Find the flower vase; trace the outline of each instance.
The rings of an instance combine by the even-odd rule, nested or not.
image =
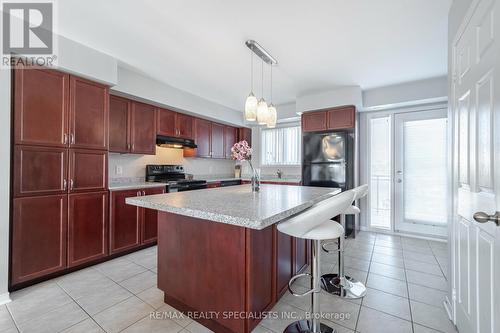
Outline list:
[[[258,192],[260,189],[260,175],[257,169],[254,169],[254,168],[249,160],[249,164],[251,168],[252,172],[251,182],[252,192]]]

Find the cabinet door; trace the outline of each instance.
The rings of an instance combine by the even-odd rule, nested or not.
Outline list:
[[[55,195],[38,197],[18,198],[13,200],[12,238],[11,275],[12,284],[16,284],[65,269],[66,265],[67,205],[67,195]]]
[[[68,266],[72,267],[107,256],[108,251],[107,242],[108,197],[107,192],[92,193],[74,194],[69,195],[68,222]]]
[[[225,126],[225,137],[224,144],[225,148],[224,151],[224,155],[226,159],[231,159],[231,150],[232,146],[236,143],[237,139],[237,129],[233,127],[229,126]]]
[[[318,112],[307,112],[302,114],[302,131],[304,132],[319,131],[326,130],[327,128],[327,121],[326,112],[324,111],[320,111]]]
[[[243,127],[238,129],[238,139],[236,140],[240,141],[245,140],[251,147],[252,141],[252,130],[249,128]]]
[[[54,70],[36,69],[24,69],[22,66],[14,71],[14,135],[16,144],[22,144],[65,147],[68,143],[68,115],[69,93],[69,75]]]
[[[276,291],[278,299],[285,293],[288,287],[288,283],[294,274],[294,270],[292,258],[293,248],[292,244],[294,239],[292,237],[278,231],[276,227],[274,227],[276,243],[276,266],[277,264],[276,271],[277,271],[276,278]]]
[[[158,211],[156,210],[143,208],[143,214],[142,227],[141,238],[142,244],[152,243],[157,240],[158,226]],[[148,195],[161,194],[165,192],[165,190],[162,186],[162,188],[158,188],[144,189],[144,195]]]
[[[101,191],[107,189],[107,152],[103,151],[95,150],[70,149],[69,187],[71,192],[92,191]]]
[[[298,273],[305,269],[309,262],[309,249],[310,243],[308,240],[297,238],[294,239],[295,249],[295,272]]]
[[[124,191],[115,191],[111,192],[110,219],[110,227],[109,231],[110,237],[110,254],[112,254],[131,249],[140,245],[141,241],[140,236],[140,225],[142,209],[138,207],[126,204],[125,199],[129,197],[135,197],[140,195],[139,190],[128,190]]]
[[[182,138],[191,139],[193,138],[193,124],[194,120],[193,117],[186,115],[178,113],[177,116],[176,120],[177,126],[176,124],[177,130],[177,136]]]
[[[130,101],[126,100],[126,99],[114,96],[110,96],[109,117],[109,151],[111,152],[126,153],[130,151]]]
[[[108,150],[108,125],[109,117],[108,108],[109,96],[107,87],[97,83],[73,76],[71,76],[70,81],[70,146],[74,148],[82,148]]]
[[[157,134],[167,136],[177,136],[176,119],[176,112],[165,109],[158,108],[157,111]]]
[[[132,111],[131,134],[131,153],[155,155],[156,151],[156,111],[154,106],[136,102],[132,102]]]
[[[338,108],[327,111],[328,125],[328,129],[346,129],[355,127],[355,106],[347,106],[349,107]]]
[[[195,118],[195,142],[198,147],[196,153],[197,157],[211,157],[210,153],[211,141],[211,122],[201,119]]]
[[[224,127],[226,126],[216,123],[212,122],[211,129],[211,157],[214,158],[224,158],[225,156],[224,141]]]
[[[55,148],[31,146],[15,146],[14,151],[14,197],[27,196],[57,194],[64,194],[67,190],[67,149],[63,148]]]

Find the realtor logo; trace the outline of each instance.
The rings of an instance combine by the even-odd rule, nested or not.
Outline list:
[[[45,55],[53,53],[53,3],[49,2],[41,3],[26,3],[4,2],[2,7],[3,13],[3,54],[36,55],[34,54]]]

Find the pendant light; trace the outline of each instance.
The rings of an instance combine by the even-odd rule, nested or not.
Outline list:
[[[248,121],[256,121],[257,109],[258,100],[257,99],[253,93],[253,51],[251,54],[251,91],[246,100],[245,105],[245,120]]]
[[[273,87],[272,72],[272,68],[273,66],[271,64],[270,69],[270,92],[271,92],[270,96],[270,100],[271,102],[268,108],[268,112],[267,127],[270,128],[274,128],[276,127],[277,117],[277,111],[275,107],[272,102],[273,100]]]
[[[267,124],[268,114],[268,106],[266,102],[263,97],[264,95],[264,62],[262,59],[261,72],[261,90],[262,96],[257,105],[257,123],[260,125],[265,125]]]

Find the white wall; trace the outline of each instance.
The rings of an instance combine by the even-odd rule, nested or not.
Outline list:
[[[109,153],[109,177],[111,182],[123,180],[139,179],[144,180],[145,174],[145,166],[148,164],[183,164],[186,173],[192,174],[199,178],[205,178],[209,175],[216,177],[221,176],[226,177],[234,175],[234,168],[235,162],[231,160],[226,160],[199,158],[184,158],[181,149],[156,147],[156,155],[145,155],[125,154]],[[122,175],[116,174],[117,165],[122,167]]]
[[[9,232],[10,182],[10,137],[11,133],[10,126],[11,121],[10,117],[11,113],[11,76],[9,70],[2,69],[0,72],[0,124],[2,124],[0,132],[0,155],[4,162],[0,163],[0,304],[4,303],[8,301],[8,290]]]
[[[296,103],[296,108],[297,112],[303,112],[345,105],[354,105],[358,108],[362,107],[362,92],[360,86],[345,86],[326,91],[318,92],[297,96]]]
[[[442,77],[431,78],[423,80],[408,82],[394,85],[371,89],[363,91],[363,110],[371,110],[406,106],[446,101],[448,93],[447,82],[447,76],[440,76]]]
[[[220,122],[240,126],[243,124],[243,113],[237,111],[173,87],[153,79],[133,70],[119,66],[118,69],[118,84],[110,89],[117,94],[126,95],[138,97],[147,102],[192,114]]]

